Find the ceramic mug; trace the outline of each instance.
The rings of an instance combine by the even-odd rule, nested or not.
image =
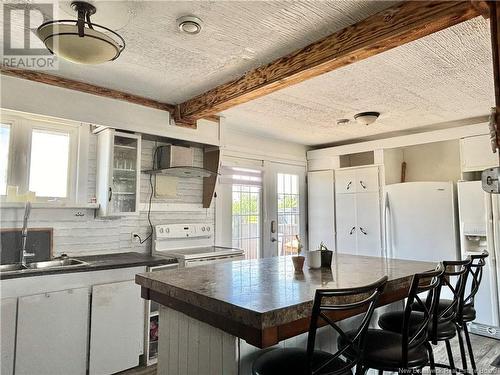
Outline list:
[[[321,251],[308,251],[306,254],[307,261],[308,265],[309,268],[313,269],[320,268],[321,266]]]

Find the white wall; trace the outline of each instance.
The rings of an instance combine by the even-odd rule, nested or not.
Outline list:
[[[288,142],[266,137],[261,137],[254,134],[243,132],[235,129],[225,122],[224,117],[221,120],[221,138],[220,145],[223,155],[238,157],[242,157],[250,159],[271,161],[302,165],[306,164],[306,154],[308,147],[304,145]]]
[[[141,245],[131,238],[131,232],[138,232],[143,239],[151,232],[147,218],[147,206],[150,192],[149,175],[141,174],[141,209],[140,215],[115,219],[94,218],[94,210],[84,209],[32,209],[29,227],[54,227],[54,256],[64,253],[71,255],[85,255],[124,252],[128,251],[149,252],[151,248],[150,239]],[[202,209],[202,179],[198,178],[178,180],[178,198],[159,199],[153,198],[153,207],[151,218],[153,224],[164,224],[180,222],[197,222],[214,224],[214,203],[210,209]],[[88,199],[95,196],[97,142],[96,135],[90,135],[88,169]],[[0,228],[13,228],[22,226],[23,209],[3,208],[0,214]],[[150,169],[152,165],[152,159],[155,142],[142,140],[142,169]],[[195,149],[195,166],[203,166],[203,153],[201,149]],[[77,216],[77,212],[84,213],[85,216]]]
[[[88,123],[144,133],[209,144],[218,145],[219,141],[219,128],[217,123],[204,120],[199,121],[197,130],[170,125],[170,116],[168,112],[121,101],[22,79],[1,75],[0,79],[1,87],[1,101],[0,106],[5,109]]]
[[[459,140],[450,140],[448,141],[437,142],[418,145],[384,150],[384,157],[385,179],[386,184],[400,183],[401,174],[401,166],[402,162],[406,162],[405,182],[424,181],[456,181],[461,178],[460,161],[460,151]]]

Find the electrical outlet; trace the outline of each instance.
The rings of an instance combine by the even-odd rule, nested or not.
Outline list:
[[[131,235],[131,241],[133,242],[137,242],[141,241],[139,239],[139,234],[136,232],[132,232]]]

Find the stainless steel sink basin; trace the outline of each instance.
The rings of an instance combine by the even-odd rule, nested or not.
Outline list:
[[[21,264],[6,264],[4,265],[0,265],[0,272],[10,272],[22,270],[26,268]]]
[[[83,266],[88,264],[86,262],[76,259],[68,258],[63,259],[59,259],[48,261],[35,262],[27,264],[28,269],[46,269],[50,268],[69,267]]]

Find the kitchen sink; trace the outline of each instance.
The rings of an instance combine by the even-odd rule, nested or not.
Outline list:
[[[22,270],[27,268],[22,265],[23,264],[3,264],[5,265],[0,265],[0,272],[9,272]]]
[[[83,266],[89,264],[85,262],[77,259],[68,258],[63,259],[59,259],[48,261],[34,262],[27,264],[27,268],[32,269],[46,269],[51,268],[68,267]]]
[[[45,270],[59,268],[67,268],[78,267],[88,265],[88,263],[81,260],[70,258],[62,258],[48,261],[33,262],[25,265],[25,266],[19,263],[0,265],[0,272],[5,273],[10,273],[27,271],[32,270]]]

